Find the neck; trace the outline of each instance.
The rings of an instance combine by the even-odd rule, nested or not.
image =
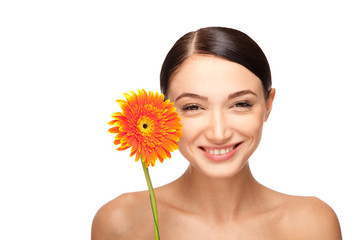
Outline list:
[[[222,220],[226,221],[234,218],[234,217],[251,209],[254,203],[256,197],[259,193],[260,185],[254,178],[251,173],[248,162],[237,175],[229,178],[214,179],[208,177],[190,165],[186,172],[184,174],[179,180],[180,183],[184,206],[191,212],[199,214],[206,217],[207,219],[211,218],[216,219],[216,221]]]

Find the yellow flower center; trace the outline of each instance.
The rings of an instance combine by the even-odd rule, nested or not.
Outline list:
[[[154,131],[154,121],[148,117],[143,116],[138,120],[137,125],[138,129],[143,136],[147,136],[151,135]]]

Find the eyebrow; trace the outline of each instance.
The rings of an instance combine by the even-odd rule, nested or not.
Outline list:
[[[256,96],[258,95],[254,92],[250,90],[243,90],[241,91],[240,91],[230,94],[228,97],[229,100],[237,97],[243,96],[249,94]]]
[[[178,96],[175,100],[175,102],[180,99],[186,97],[194,98],[206,101],[208,100],[208,97],[202,96],[197,94],[191,93],[182,93],[182,94]]]
[[[207,97],[192,93],[182,93],[182,94],[178,96],[175,100],[175,102],[180,99],[186,97],[194,98],[206,101],[208,100],[208,97]],[[253,94],[251,95],[257,96],[257,94],[250,90],[243,90],[241,91],[240,91],[230,94],[228,97],[229,100],[238,97],[243,96],[249,94]]]

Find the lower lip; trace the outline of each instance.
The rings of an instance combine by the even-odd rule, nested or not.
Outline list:
[[[202,150],[207,158],[211,159],[211,160],[219,162],[228,160],[233,157],[233,156],[237,151],[239,147],[241,144],[239,145],[235,148],[227,153],[223,154],[216,155],[212,154],[210,154],[210,153],[203,150]]]

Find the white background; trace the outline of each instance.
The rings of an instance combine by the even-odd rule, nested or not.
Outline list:
[[[125,192],[145,190],[146,185],[140,164],[128,157],[129,151],[117,152],[112,144],[114,135],[107,133],[109,116],[120,109],[114,100],[121,98],[123,92],[140,88],[159,91],[159,73],[164,56],[177,39],[187,32],[208,26],[224,26],[239,29],[250,35],[261,47],[267,56],[272,69],[273,85],[277,90],[273,111],[265,127],[262,143],[250,162],[255,177],[266,186],[287,194],[317,196],[332,206],[340,219],[344,239],[360,239],[359,230],[359,149],[359,73],[360,63],[359,10],[354,1],[149,1],[135,1],[131,3],[116,1],[84,1],[74,0],[52,1],[9,1],[0,2],[0,149],[0,185],[1,189],[0,208],[0,239],[89,239],[92,219],[97,210],[106,202]],[[187,166],[187,162],[176,152],[172,158],[150,170],[154,186],[158,187],[178,178]]]

